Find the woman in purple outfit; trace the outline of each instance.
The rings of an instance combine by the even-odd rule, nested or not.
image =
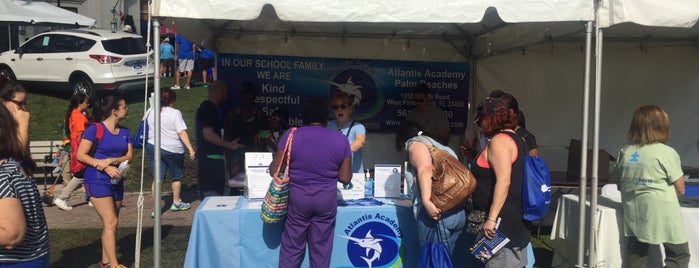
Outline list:
[[[347,138],[340,133],[326,128],[329,110],[324,98],[312,97],[303,104],[301,114],[304,125],[295,131],[292,139],[289,174],[290,187],[288,201],[288,212],[282,234],[279,261],[279,267],[299,267],[308,242],[310,262],[310,267],[329,267],[332,251],[334,230],[337,208],[337,180],[347,185],[351,180],[351,151]],[[283,157],[283,151],[289,131],[280,140],[274,159],[270,166],[270,170],[276,170]]]

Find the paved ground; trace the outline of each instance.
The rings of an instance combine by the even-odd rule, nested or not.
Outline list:
[[[84,193],[79,190],[73,194],[69,200],[69,204],[73,206],[73,210],[68,211],[64,211],[55,206],[48,206],[44,205],[44,209],[48,224],[49,229],[91,228],[101,228],[101,222],[95,211],[84,199]],[[194,214],[194,211],[201,202],[197,199],[197,194],[193,192],[186,192],[181,195],[184,202],[191,202],[192,208],[188,210],[174,212],[169,210],[172,200],[171,193],[167,192],[162,194],[161,202],[162,212],[161,225],[186,226],[191,225]],[[119,227],[133,227],[137,226],[138,218],[138,200],[141,195],[138,193],[126,193],[123,202],[123,206],[120,212],[119,223]],[[142,198],[143,202],[143,212],[142,221],[143,227],[153,226],[153,220],[149,215],[154,203],[153,196],[149,192],[143,194]],[[63,185],[58,184],[54,190],[54,195],[60,194]]]

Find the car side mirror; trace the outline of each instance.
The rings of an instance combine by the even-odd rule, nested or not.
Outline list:
[[[18,47],[15,51],[15,54],[24,54],[23,48],[22,47]]]

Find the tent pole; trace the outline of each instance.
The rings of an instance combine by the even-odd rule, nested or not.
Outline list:
[[[590,267],[596,266],[594,249],[596,248],[596,234],[599,227],[597,223],[598,214],[597,211],[598,183],[599,153],[599,130],[601,91],[602,60],[603,42],[603,33],[601,28],[596,27],[596,48],[595,71],[595,91],[593,139],[593,152],[594,156],[592,159],[591,189],[590,212],[591,210],[590,218],[589,249],[590,247],[589,261]]]
[[[160,24],[157,19],[152,21],[153,42],[157,42],[154,46],[155,69],[154,78],[154,91],[153,102],[154,126],[154,173],[153,177],[154,187],[153,193],[154,197],[154,224],[153,231],[154,229],[153,242],[154,248],[153,256],[155,268],[161,267],[161,210],[160,206],[161,192],[161,184],[162,182],[157,174],[161,174],[161,156],[159,148],[161,148],[161,124],[160,115],[161,111],[160,106],[160,70]],[[144,149],[142,153],[146,153]]]
[[[589,20],[586,24],[586,32],[584,82],[582,121],[582,125],[581,152],[579,178],[580,183],[579,208],[578,252],[577,257],[576,267],[584,267],[585,237],[586,209],[587,171],[587,148],[588,132],[589,110],[590,73],[591,63],[591,44],[593,28],[593,22]]]

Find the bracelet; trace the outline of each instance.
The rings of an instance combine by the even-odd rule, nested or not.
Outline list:
[[[490,221],[497,222],[495,219],[487,218],[487,221]]]

